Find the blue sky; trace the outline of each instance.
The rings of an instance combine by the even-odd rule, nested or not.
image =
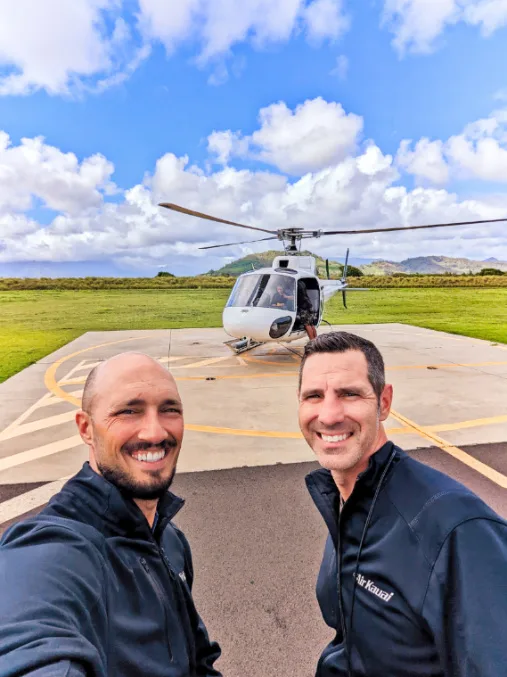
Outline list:
[[[326,229],[376,227],[507,216],[507,11],[503,0],[471,0],[465,8],[456,0],[429,5],[422,0],[388,0],[366,3],[337,0],[278,0],[276,17],[269,14],[265,0],[245,0],[241,13],[225,0],[181,0],[178,10],[165,0],[72,0],[20,0],[14,5],[0,4],[0,145],[0,253],[0,275],[72,274],[153,275],[162,268],[184,275],[202,272],[249,252],[263,250],[260,244],[199,253],[197,246],[248,239],[248,232],[161,212],[156,206],[159,200],[178,202],[227,218],[271,228],[291,223]],[[356,256],[400,260],[409,256],[438,254],[507,259],[507,238],[504,225],[389,235],[323,238],[309,245],[314,251],[338,258],[349,245]]]

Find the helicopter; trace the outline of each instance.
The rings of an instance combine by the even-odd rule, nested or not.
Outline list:
[[[327,280],[319,279],[315,257],[302,255],[297,245],[304,239],[321,237],[327,235],[349,235],[449,227],[504,222],[507,218],[469,221],[451,223],[350,230],[307,230],[297,227],[293,227],[271,230],[224,219],[186,208],[176,204],[163,202],[159,206],[177,212],[202,219],[269,234],[270,236],[255,240],[198,247],[202,250],[273,240],[281,240],[286,254],[275,257],[270,267],[249,271],[238,276],[222,313],[223,329],[233,339],[224,343],[237,355],[263,344],[273,342],[286,344],[307,337],[312,339],[323,320],[324,305],[332,296],[341,291],[345,309],[347,291],[370,291],[364,288],[350,288],[347,281],[349,249],[347,251],[341,279],[332,281],[329,274],[329,260],[326,260]]]

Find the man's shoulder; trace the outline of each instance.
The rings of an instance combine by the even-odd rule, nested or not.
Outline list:
[[[42,513],[16,523],[6,530],[0,539],[0,551],[16,551],[21,552],[25,550],[36,557],[45,552],[58,552],[61,557],[71,559],[77,556],[97,560],[104,560],[106,543],[102,534],[93,527],[84,523],[65,517],[61,517]]]
[[[399,460],[391,479],[386,486],[386,493],[399,514],[423,548],[428,559],[433,560],[447,537],[455,528],[468,521],[479,519],[503,521],[483,500],[464,485],[442,472],[415,459],[400,450]]]

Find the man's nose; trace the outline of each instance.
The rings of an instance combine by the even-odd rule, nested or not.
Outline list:
[[[161,423],[158,413],[147,413],[143,418],[142,427],[138,434],[138,439],[156,444],[168,438],[168,433],[164,426]]]
[[[343,422],[345,418],[345,415],[343,403],[339,397],[327,395],[321,403],[319,410],[318,417],[319,423],[326,427],[330,428]]]

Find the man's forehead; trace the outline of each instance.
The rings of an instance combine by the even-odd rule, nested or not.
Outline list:
[[[311,382],[326,380],[333,380],[352,379],[357,380],[368,379],[368,368],[366,360],[362,352],[355,350],[349,350],[341,353],[336,352],[330,353],[316,353],[308,357],[303,368],[302,377],[302,385]]]
[[[109,406],[115,406],[119,404],[124,404],[131,401],[144,402],[148,404],[157,404],[167,400],[176,401],[180,401],[179,392],[174,382],[167,379],[147,379],[138,381],[131,381],[124,383],[117,382],[115,388],[111,389],[103,389],[99,388],[97,394],[97,400]]]
[[[130,397],[136,392],[140,395],[155,395],[159,396],[169,392],[173,398],[178,397],[178,390],[173,377],[163,366],[153,361],[135,360],[131,362],[115,363],[104,365],[98,376],[95,387],[98,395],[105,396],[109,399],[123,400]]]

